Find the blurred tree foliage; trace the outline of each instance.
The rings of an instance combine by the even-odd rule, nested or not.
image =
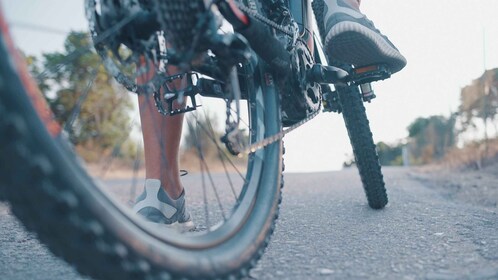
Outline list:
[[[230,153],[221,139],[225,134],[224,125],[220,125],[219,119],[215,113],[205,109],[202,114],[198,113],[191,113],[186,115],[187,128],[183,135],[183,141],[182,148],[184,152],[184,157],[191,157],[190,160],[199,158],[199,151],[202,151],[202,155],[207,162],[216,163],[220,164],[220,160],[226,161],[229,157],[232,163],[242,162],[243,164],[247,156],[242,154],[236,157],[230,154]],[[240,140],[243,145],[249,145],[250,141],[248,129],[245,129],[243,123],[240,128],[242,136]]]
[[[478,119],[484,126],[485,137],[487,141],[488,124],[492,123],[496,133],[497,129],[498,99],[498,69],[492,69],[484,72],[482,76],[472,82],[472,84],[463,88],[460,95],[461,103],[459,110],[464,130],[466,130],[470,127],[475,127]]]
[[[388,144],[383,142],[379,142],[378,144],[377,142],[377,150],[379,157],[379,161],[382,166],[399,166],[403,165],[402,150],[404,145],[402,144]]]
[[[413,121],[407,128],[409,135],[407,140],[407,144],[388,144],[381,142],[377,143],[377,149],[379,156],[379,160],[382,165],[401,165],[403,162],[403,145],[408,148],[410,163],[415,165],[432,163],[442,159],[451,150],[455,151],[456,142],[459,134],[472,128],[476,128],[478,124],[483,125],[485,138],[483,142],[481,136],[474,136],[475,143],[484,143],[484,154],[477,157],[478,158],[494,155],[488,155],[488,126],[491,124],[494,128],[496,134],[498,137],[498,68],[486,71],[483,75],[461,90],[460,97],[461,103],[457,112],[453,113],[448,117],[438,115],[427,117],[420,117]],[[354,157],[351,156],[342,166],[347,167],[355,164]],[[482,125],[474,131],[482,133]],[[461,125],[457,131],[457,122]]]
[[[224,147],[219,140],[223,134],[219,131],[216,113],[215,114],[208,111],[204,114],[188,114],[186,118],[187,126],[187,130],[183,139],[183,149],[186,151],[190,151],[196,154],[200,148],[204,154],[203,156],[216,155],[218,154],[217,146]]]
[[[30,70],[37,81],[53,112],[58,122],[65,126],[70,139],[86,160],[94,161],[99,159],[103,153],[109,153],[116,148],[116,144],[123,143],[128,137],[130,128],[130,112],[133,108],[129,94],[109,76],[101,63],[100,57],[96,53],[82,50],[90,49],[92,43],[87,33],[79,32],[71,32],[66,38],[63,51],[43,54],[42,60],[32,57],[27,58]],[[71,55],[75,52],[82,52],[78,55]]]
[[[379,157],[379,163],[383,166],[399,166],[403,165],[402,150],[404,146],[402,143],[392,144],[388,144],[384,142],[378,142],[376,145],[377,152]],[[356,164],[355,160],[354,155],[350,155],[347,160],[343,163],[343,167],[346,168],[353,166]]]
[[[456,132],[455,127],[457,114],[452,114],[449,118],[442,116],[431,116],[426,118],[420,117],[410,124],[408,128],[409,136],[409,147],[412,164],[426,164],[442,158],[449,149],[455,146],[456,142]]]

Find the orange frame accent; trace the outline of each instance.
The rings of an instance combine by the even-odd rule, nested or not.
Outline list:
[[[3,12],[0,8],[0,30],[3,34],[3,37],[6,41],[8,51],[12,56],[12,60],[18,75],[30,100],[31,100],[33,106],[39,117],[52,137],[56,137],[62,132],[61,126],[57,123],[51,110],[36,83],[30,75],[25,61],[16,48],[10,35],[8,27],[3,16]]]

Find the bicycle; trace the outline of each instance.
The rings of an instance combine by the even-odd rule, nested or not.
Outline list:
[[[15,215],[55,253],[76,266],[81,273],[103,279],[235,278],[245,276],[263,254],[273,232],[281,203],[283,137],[324,110],[343,114],[370,208],[381,209],[388,203],[382,175],[363,102],[369,102],[375,97],[369,83],[390,77],[390,70],[384,65],[373,65],[362,68],[354,68],[347,65],[328,66],[318,39],[313,31],[310,0],[300,2],[247,0],[241,1],[212,1],[206,6],[203,1],[142,1],[138,0],[104,1],[87,0],[86,4],[94,45],[108,71],[129,90],[153,99],[158,111],[166,117],[197,110],[196,95],[221,99],[226,110],[225,130],[220,140],[209,123],[203,123],[199,114],[189,121],[189,130],[196,144],[194,148],[202,173],[203,191],[207,192],[204,181],[214,181],[198,134],[203,131],[213,143],[226,174],[226,185],[234,186],[232,173],[240,173],[235,198],[226,212],[215,188],[214,192],[220,208],[216,225],[204,195],[205,213],[204,230],[183,234],[170,230],[158,231],[141,220],[106,194],[85,170],[66,137],[62,126],[54,120],[9,36],[4,18],[0,16],[1,35],[0,48],[0,133],[1,168],[0,195],[10,202]],[[236,165],[227,157],[244,158],[245,171],[228,172],[226,165]],[[158,73],[151,81],[140,85],[135,82],[137,75],[152,70]],[[168,64],[178,65],[187,72],[169,76],[164,68]],[[220,32],[217,20],[222,17],[232,25],[233,32]],[[187,80],[186,88],[178,89],[167,86],[178,79]],[[191,104],[175,109],[173,102],[189,99]],[[175,37],[173,48],[166,49],[164,40],[168,37]],[[103,19],[102,4],[116,17]],[[128,49],[128,57],[121,57],[120,49],[124,42]],[[143,34],[137,31],[144,28],[154,30],[151,34]],[[315,1],[313,8],[320,9],[320,1]],[[248,117],[244,117],[243,108],[247,108]],[[130,65],[137,68],[130,72]]]

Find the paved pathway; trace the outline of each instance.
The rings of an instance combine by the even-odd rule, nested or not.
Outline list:
[[[250,272],[251,278],[262,279],[498,279],[498,219],[497,208],[485,208],[453,200],[427,184],[427,180],[421,182],[409,170],[392,168],[384,170],[390,199],[388,207],[381,211],[374,211],[367,207],[356,169],[335,172],[308,174],[286,174],[284,193],[281,215],[276,232],[266,253],[258,265]],[[9,211],[6,204],[0,204],[0,279],[83,279],[69,266],[51,255],[44,246],[40,245],[33,234],[26,233]]]

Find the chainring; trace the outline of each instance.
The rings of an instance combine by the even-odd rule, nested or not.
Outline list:
[[[282,100],[282,118],[284,126],[291,126],[305,119],[319,110],[321,106],[321,89],[319,84],[309,82],[306,74],[314,64],[314,61],[310,51],[304,42],[298,39],[295,46],[290,53],[292,66],[292,81],[286,84]]]

